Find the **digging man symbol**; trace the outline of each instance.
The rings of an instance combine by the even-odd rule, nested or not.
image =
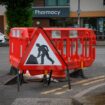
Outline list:
[[[49,50],[47,46],[45,45],[40,45],[38,42],[36,45],[38,48],[38,53],[37,58],[41,56],[41,64],[44,64],[44,61],[45,55],[49,61],[50,60],[52,64],[54,64],[54,60],[50,57],[48,51],[49,53]]]

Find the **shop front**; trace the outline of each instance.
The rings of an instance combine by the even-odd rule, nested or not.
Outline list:
[[[90,28],[93,29],[96,35],[97,39],[105,39],[105,17],[81,17],[80,20],[80,27]],[[71,17],[73,18],[68,18],[68,20],[66,19],[65,23],[65,27],[78,27],[77,22],[78,19],[75,17]]]
[[[81,27],[85,27],[93,29],[97,36],[97,39],[105,39],[105,17],[92,17],[94,18],[90,17],[91,18],[88,17],[86,18],[81,18]]]
[[[81,26],[93,29],[95,32],[96,30],[97,35],[105,35],[105,17],[101,18],[103,17],[97,18],[93,17],[95,18],[83,18],[81,19],[82,23]]]

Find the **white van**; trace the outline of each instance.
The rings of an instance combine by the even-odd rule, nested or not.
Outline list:
[[[0,44],[7,42],[6,41],[6,36],[2,33],[0,31]]]

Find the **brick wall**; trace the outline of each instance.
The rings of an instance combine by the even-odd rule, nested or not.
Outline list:
[[[34,0],[33,6],[44,6],[44,0]]]
[[[4,33],[4,16],[0,16],[0,32]]]

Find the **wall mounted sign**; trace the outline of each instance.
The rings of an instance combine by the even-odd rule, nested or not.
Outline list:
[[[33,7],[33,17],[69,17],[70,12],[70,8],[68,7],[56,8],[52,7],[54,8],[49,7],[51,8],[37,8]]]

